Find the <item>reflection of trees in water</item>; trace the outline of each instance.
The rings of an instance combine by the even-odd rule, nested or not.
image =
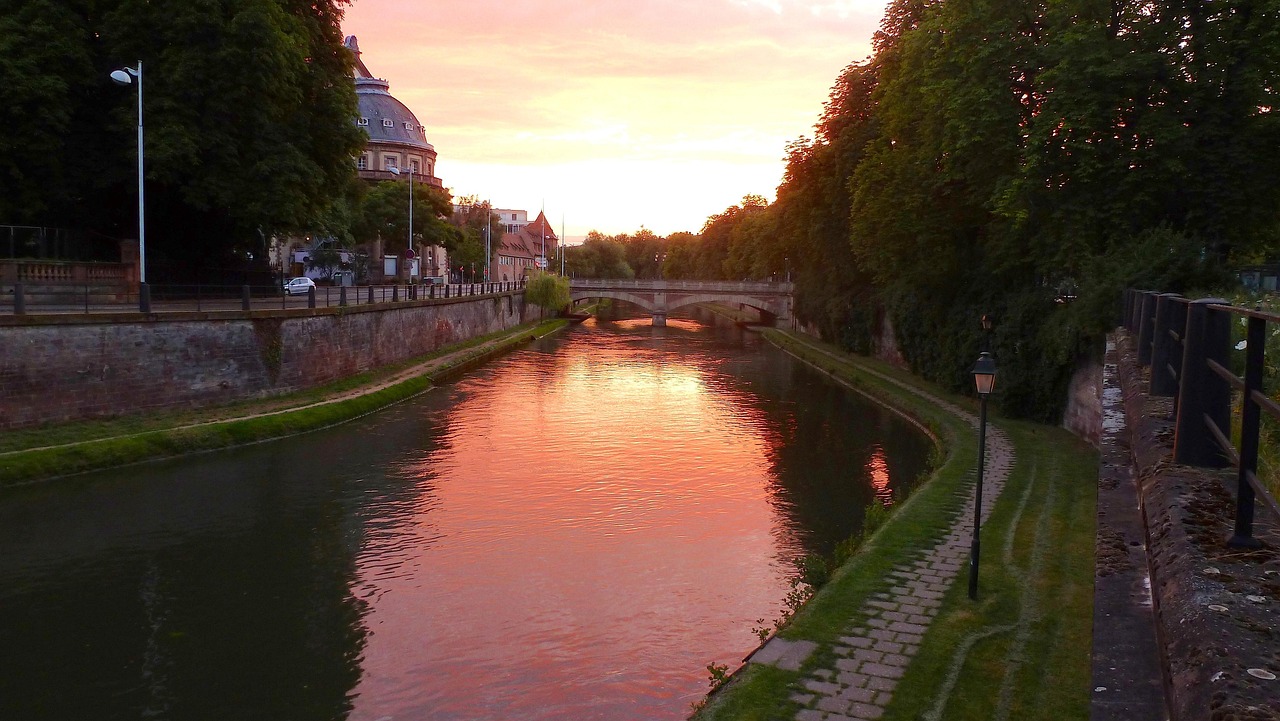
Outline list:
[[[798,361],[770,347],[762,352],[777,357],[742,367],[737,373],[753,388],[752,396],[769,423],[767,449],[773,486],[772,504],[799,536],[804,551],[828,554],[837,543],[860,531],[865,507],[876,498],[885,501],[890,493],[896,501],[923,469],[931,446],[919,430],[891,412],[840,387]]]
[[[95,475],[82,481],[0,494],[0,543],[8,550],[0,563],[0,719],[137,718],[148,712],[166,718],[342,718],[350,712],[368,633],[362,622],[368,603],[350,590],[359,583],[356,563],[364,531],[358,508],[370,496],[350,497],[325,467],[342,461],[342,432],[329,432],[237,451]],[[368,491],[385,500],[389,494],[412,504],[424,485],[396,481]],[[369,438],[371,444],[404,445],[384,435]]]

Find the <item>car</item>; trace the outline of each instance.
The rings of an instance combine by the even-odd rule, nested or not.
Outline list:
[[[313,280],[307,277],[296,277],[286,282],[283,286],[284,292],[288,295],[292,295],[296,293],[306,294],[311,289],[317,287]]]

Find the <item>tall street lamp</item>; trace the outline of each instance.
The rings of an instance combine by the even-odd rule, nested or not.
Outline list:
[[[144,177],[144,133],[143,110],[143,70],[142,61],[138,60],[136,68],[125,67],[111,72],[110,79],[120,85],[131,85],[136,81],[137,91],[138,115],[137,137],[139,254],[139,310],[143,313],[150,313],[150,297],[146,279],[145,220]]]
[[[408,232],[408,241],[406,257],[406,261],[414,259],[413,240],[413,174],[413,170],[411,166],[407,171],[409,193],[408,216],[409,229]],[[394,165],[387,169],[394,175],[399,176],[402,171]],[[413,277],[406,272],[407,277],[411,279]],[[408,271],[408,265],[406,262],[406,271]]]
[[[996,372],[995,361],[989,352],[982,351],[972,371],[980,401],[979,449],[973,530],[969,576],[968,592],[971,599],[977,599],[977,593],[980,547],[980,532],[985,456],[985,442],[987,418],[987,400],[994,387]]]

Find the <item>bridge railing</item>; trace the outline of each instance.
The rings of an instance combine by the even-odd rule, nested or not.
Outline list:
[[[745,281],[652,280],[630,279],[571,279],[570,286],[575,289],[629,289],[649,291],[669,290],[691,292],[712,292],[769,293],[793,293],[794,285],[789,282]]]

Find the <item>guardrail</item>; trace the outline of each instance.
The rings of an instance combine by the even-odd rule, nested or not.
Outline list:
[[[1232,546],[1255,547],[1261,544],[1252,536],[1256,499],[1261,499],[1279,517],[1280,505],[1257,475],[1262,412],[1280,421],[1280,405],[1263,392],[1267,324],[1280,325],[1280,315],[1233,306],[1222,298],[1190,300],[1176,294],[1130,289],[1124,292],[1123,326],[1137,338],[1138,364],[1151,366],[1150,396],[1173,396],[1176,416],[1173,459],[1177,463],[1205,467],[1234,466],[1237,470],[1237,496],[1234,535],[1227,541]],[[1239,316],[1246,324],[1244,377],[1236,376],[1230,369],[1231,321]],[[1239,393],[1242,406],[1239,448],[1231,440],[1231,414],[1233,393]]]
[[[287,295],[280,286],[189,284],[149,285],[149,314],[198,311],[336,307],[452,298],[519,291],[525,287],[525,280],[502,282],[459,284],[408,284],[349,286],[321,286],[310,288],[307,293]],[[123,313],[139,313],[140,300],[137,288],[124,292],[95,284],[69,284],[29,287],[22,283],[17,283],[0,293],[0,315]]]
[[[759,293],[791,293],[794,289],[793,283],[784,281],[715,281],[669,280],[605,279],[589,279],[575,278],[570,281],[571,288],[589,289],[596,288],[652,290],[709,291]]]

